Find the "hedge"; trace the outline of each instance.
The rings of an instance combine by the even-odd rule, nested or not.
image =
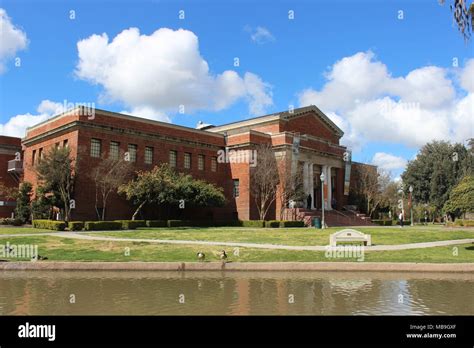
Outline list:
[[[391,226],[393,225],[393,221],[391,220],[375,219],[370,221],[373,223],[382,226]]]
[[[86,221],[84,225],[85,230],[91,231],[92,230],[118,230],[122,229],[122,224],[121,222],[113,221]]]
[[[457,219],[454,221],[454,225],[458,226],[473,227],[474,225],[474,220]]]
[[[280,221],[280,227],[305,227],[305,225],[304,221]]]
[[[115,220],[115,222],[117,222],[121,223],[122,227],[122,229],[127,229],[125,230],[131,229],[135,229],[139,227],[146,227],[146,221],[144,220]]]
[[[165,220],[147,220],[146,222],[146,226],[149,227],[167,227],[167,221]]]
[[[407,226],[411,224],[411,221],[409,220],[404,220],[403,222],[403,226]],[[398,220],[397,219],[396,225],[400,225],[400,221]]]
[[[32,224],[34,228],[38,228],[54,230],[59,231],[64,231],[67,225],[67,223],[63,221],[47,220],[34,220],[33,219]]]
[[[278,220],[272,220],[268,221],[265,221],[265,227],[268,228],[279,228],[280,226],[280,221]]]
[[[84,229],[84,222],[82,221],[69,221],[68,224],[68,229],[71,231],[80,231]]]
[[[23,225],[23,221],[21,219],[17,218],[3,218],[0,220],[0,224],[3,225],[8,225],[19,226]]]
[[[255,227],[260,228],[265,226],[265,221],[261,220],[247,220],[245,221],[241,221],[241,226],[244,227]]]

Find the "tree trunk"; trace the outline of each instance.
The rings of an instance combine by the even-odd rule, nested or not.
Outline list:
[[[147,201],[143,201],[137,208],[133,215],[131,220],[135,220],[136,216],[141,209],[144,205],[146,202]]]

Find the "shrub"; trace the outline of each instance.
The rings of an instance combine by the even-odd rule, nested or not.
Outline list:
[[[268,221],[265,221],[265,227],[268,228],[279,228],[280,226],[280,221],[278,220],[272,220]]]
[[[474,226],[474,220],[457,219],[454,221],[454,225],[457,226],[461,226],[470,227]]]
[[[54,230],[59,231],[64,231],[67,225],[67,223],[63,221],[45,220],[34,220],[33,219],[32,224],[34,228],[38,228]]]
[[[234,227],[242,226],[242,221],[238,220],[216,220],[218,221],[213,221],[213,226],[218,226],[216,227],[225,226],[236,226]]]
[[[404,220],[403,222],[403,226],[407,226],[411,224],[411,221],[409,220]],[[397,219],[396,224],[396,225],[400,225],[400,223]]]
[[[84,222],[82,221],[69,221],[68,224],[68,229],[71,231],[79,231],[83,230],[84,226]]]
[[[16,218],[3,218],[2,220],[1,218],[0,224],[4,225],[8,225],[19,226],[23,225],[23,223],[22,219]]]
[[[146,226],[149,227],[167,227],[167,221],[165,220],[147,220],[146,222]]]
[[[245,221],[241,221],[241,226],[244,227],[255,227],[260,228],[265,226],[265,221],[261,220],[247,220]]]
[[[181,220],[168,220],[167,222],[167,226],[170,227],[180,227],[185,226],[185,221]]]
[[[122,227],[122,229],[135,229],[139,227],[146,227],[146,221],[144,220],[118,220],[114,221],[117,222],[121,223]]]
[[[305,227],[305,225],[304,221],[280,221],[280,227]]]
[[[94,230],[118,230],[122,229],[122,224],[121,222],[113,221],[88,221],[84,223],[84,228],[89,231]]]

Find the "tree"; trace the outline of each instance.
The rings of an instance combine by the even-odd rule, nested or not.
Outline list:
[[[449,198],[445,204],[443,210],[447,213],[452,214],[458,217],[468,212],[474,212],[474,176],[470,175],[462,178],[459,183],[454,187],[450,193]]]
[[[410,185],[414,188],[412,199],[418,203],[431,204],[436,208],[437,214],[440,214],[443,207],[449,196],[451,189],[459,182],[460,178],[473,173],[473,152],[467,149],[461,144],[454,144],[444,141],[434,141],[423,146],[419,151],[416,158],[408,163],[402,177],[405,193],[408,193],[408,189]]]
[[[138,171],[136,178],[120,186],[118,192],[125,195],[127,199],[132,201],[137,207],[132,216],[132,221],[146,204],[155,204],[159,206],[179,204],[181,200],[187,204],[185,205],[202,207],[207,206],[221,206],[225,204],[225,198],[222,192],[222,189],[201,180],[195,180],[189,175],[179,174],[167,164],[163,164],[160,166],[156,166],[150,171]]]
[[[12,200],[16,198],[18,193],[18,187],[10,187],[6,186],[3,182],[0,182],[0,196],[1,196],[8,200]]]
[[[131,167],[130,162],[125,160],[123,156],[119,156],[118,158],[114,158],[110,157],[103,159],[99,165],[93,169],[91,176],[95,185],[95,208],[98,219],[105,220],[106,212],[106,208],[109,197],[112,192],[116,192],[119,187],[127,181],[131,173]],[[101,213],[99,210],[99,202],[102,208]]]
[[[50,219],[52,214],[52,209],[54,205],[55,207],[56,198],[49,190],[42,186],[37,186],[35,194],[35,199],[31,203],[31,211],[33,219]]]
[[[23,182],[20,186],[18,191],[15,211],[16,217],[20,219],[24,223],[30,220],[31,216],[30,199],[32,188],[32,184],[28,182]]]
[[[279,172],[274,152],[271,145],[266,144],[262,145],[258,145],[256,149],[257,157],[257,165],[250,169],[251,182],[250,186],[252,195],[254,197],[260,220],[265,220],[265,218],[271,205],[275,202],[277,194],[277,186],[280,182],[279,177]]]
[[[64,214],[65,221],[70,221],[71,203],[74,186],[75,174],[78,170],[76,162],[71,156],[69,147],[53,147],[40,161],[36,166],[36,170],[38,178],[42,185],[51,190],[53,194],[57,194],[60,196]]]
[[[278,161],[278,168],[280,180],[277,191],[278,192],[280,207],[280,220],[285,220],[285,213],[288,205],[291,200],[295,201],[295,202],[303,200],[305,195],[304,193],[303,180],[302,172],[298,170],[292,171],[292,163],[290,158],[286,155]]]
[[[470,38],[474,24],[474,1],[468,7],[467,0],[453,0],[453,4],[450,4],[450,9],[453,14],[453,19],[458,29],[466,41]],[[444,4],[445,0],[440,0],[440,4]]]

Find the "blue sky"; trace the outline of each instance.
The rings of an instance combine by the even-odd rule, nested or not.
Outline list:
[[[178,124],[194,127],[199,120],[209,123],[222,124],[265,113],[271,113],[314,102],[344,129],[346,135],[342,142],[354,149],[354,159],[378,164],[398,175],[402,169],[404,160],[413,158],[421,144],[432,139],[460,141],[473,135],[473,95],[472,84],[474,69],[472,41],[466,44],[453,25],[448,3],[441,7],[436,0],[412,1],[342,1],[168,1],[4,1],[0,5],[5,12],[4,18],[16,31],[8,48],[0,50],[0,131],[7,135],[22,131],[26,125],[51,116],[53,103],[74,102],[95,103],[96,107],[119,112],[124,111],[157,119],[166,119]],[[128,56],[127,61],[137,65],[126,75],[115,59],[117,54]],[[176,74],[191,74],[196,81],[196,88],[184,88]],[[112,40],[125,32],[131,35],[121,35],[121,50],[113,49]],[[14,42],[19,30],[26,38],[26,42]],[[84,39],[81,64],[77,43]],[[162,35],[152,36],[160,28],[172,29]],[[104,34],[109,38],[93,41],[91,36]],[[178,113],[179,100],[183,100],[185,114]],[[160,58],[144,57],[153,54],[147,47],[153,48]],[[174,67],[170,73],[162,67],[168,64]],[[179,10],[184,10],[185,19],[179,19]],[[105,53],[99,59],[93,55],[98,51]],[[294,11],[294,19],[287,18],[290,10]],[[70,10],[75,11],[75,19],[70,19]],[[15,58],[21,58],[21,65],[17,67]],[[241,66],[233,66],[237,56]],[[126,31],[136,27],[139,31]]]

